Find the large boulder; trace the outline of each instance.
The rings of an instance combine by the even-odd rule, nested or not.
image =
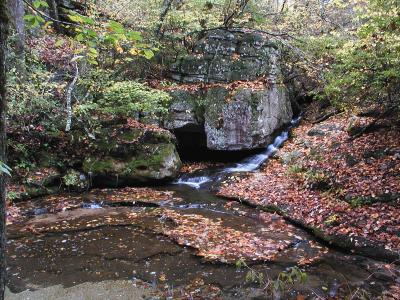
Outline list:
[[[93,185],[98,186],[112,186],[139,185],[145,183],[160,181],[167,181],[173,179],[177,176],[181,163],[179,156],[176,150],[174,137],[169,131],[152,128],[132,128],[128,126],[121,126],[117,125],[103,129],[96,141],[92,142],[91,149],[91,154],[84,159],[82,169],[88,174]]]
[[[187,84],[180,86],[170,93],[172,98],[169,116],[165,123],[165,127],[175,132],[179,139],[180,133],[204,133],[206,147],[211,150],[224,150],[233,151],[254,149],[263,147],[269,144],[278,130],[290,122],[293,113],[287,88],[282,82],[280,63],[280,51],[276,44],[265,36],[256,32],[248,32],[244,30],[232,31],[218,29],[209,31],[195,46],[193,54],[181,58],[171,66],[171,77],[183,83],[202,83],[196,88],[188,88]]]
[[[223,88],[218,88],[210,90],[208,94],[208,104],[205,111],[205,130],[207,138],[207,148],[214,150],[244,150],[258,148],[271,144],[275,131],[291,121],[292,111],[290,103],[286,97],[286,89],[283,87],[275,87],[270,89],[255,90],[247,88],[239,89],[231,93]],[[224,100],[230,96],[230,101]]]
[[[184,132],[191,134],[198,132],[204,132],[207,148],[211,150],[226,150],[231,151],[255,149],[263,147],[271,143],[276,131],[291,121],[293,115],[290,101],[288,101],[286,87],[276,85],[270,88],[261,88],[257,89],[245,87],[240,87],[233,90],[223,86],[218,86],[195,93],[181,90],[171,93],[173,100],[170,111],[170,116],[165,125],[169,129],[173,130],[178,134]]]
[[[182,163],[175,147],[176,139],[170,132],[153,125],[146,125],[130,119],[114,119],[105,121],[100,121],[102,126],[96,130],[95,136],[89,137],[87,133],[76,126],[68,135],[62,133],[52,135],[46,134],[37,138],[37,134],[20,132],[11,135],[14,141],[23,141],[29,137],[34,140],[31,158],[35,167],[28,172],[13,166],[19,176],[13,176],[10,186],[9,200],[16,201],[57,193],[64,190],[76,192],[80,192],[93,187],[111,187],[141,185],[149,183],[154,184],[163,183],[175,179]],[[10,161],[17,162],[19,153],[14,150],[10,152]]]

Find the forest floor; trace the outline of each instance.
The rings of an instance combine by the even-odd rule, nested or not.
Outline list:
[[[262,209],[277,211],[286,218],[310,230],[317,236],[334,245],[372,257],[393,260],[398,259],[400,248],[400,223],[398,217],[400,213],[400,150],[399,127],[390,124],[384,128],[366,133],[355,139],[349,137],[349,118],[343,115],[337,115],[317,124],[305,121],[299,127],[294,129],[291,137],[282,150],[259,171],[244,176],[232,176],[222,185],[218,195],[237,200]],[[355,122],[369,122],[368,118],[361,118]]]

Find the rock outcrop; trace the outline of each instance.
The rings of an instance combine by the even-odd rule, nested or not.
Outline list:
[[[198,89],[187,89],[186,85],[171,92],[173,100],[170,109],[170,115],[165,124],[166,128],[176,132],[205,132],[207,148],[211,150],[226,150],[233,151],[253,149],[264,147],[272,141],[274,133],[291,120],[293,114],[286,87],[280,83],[281,79],[279,59],[280,53],[277,45],[259,33],[240,31],[214,30],[209,32],[197,43],[193,54],[180,59],[171,66],[171,78],[184,83],[194,83],[201,84]]]
[[[171,77],[176,80],[182,82],[192,82],[196,83],[201,82],[210,83],[221,82],[225,83],[240,80],[255,80],[262,76],[267,76],[272,80],[276,79],[279,72],[279,68],[278,64],[280,52],[276,44],[262,35],[255,32],[235,31],[221,30],[220,29],[210,31],[196,44],[193,54],[179,59],[176,63],[171,66]]]
[[[149,183],[154,184],[167,182],[176,178],[181,165],[180,158],[175,147],[176,141],[175,137],[168,131],[152,125],[147,125],[131,120],[126,122],[112,120],[115,124],[105,124],[97,130],[95,138],[89,138],[87,133],[77,128],[71,131],[70,135],[46,136],[46,145],[38,139],[34,146],[35,151],[33,157],[36,166],[25,174],[23,182],[11,182],[10,187],[10,199],[17,201],[57,193],[64,190],[76,192],[85,191],[92,187],[103,187],[136,186]],[[15,160],[16,153],[11,153],[10,157]],[[16,140],[23,139],[17,137],[13,135]]]
[[[175,147],[173,135],[167,131],[159,129],[155,130],[144,128],[126,128],[118,126],[105,128],[95,143],[92,143],[92,155],[87,156],[84,160],[82,169],[85,173],[89,174],[94,185],[101,186],[113,186],[136,185],[148,182],[163,181],[167,181],[173,179],[177,176],[181,163],[180,159]]]

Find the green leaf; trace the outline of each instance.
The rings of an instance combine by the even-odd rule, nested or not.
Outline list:
[[[40,24],[45,22],[45,20],[41,17],[37,15],[25,15],[24,18],[28,27],[33,28],[40,26]]]
[[[36,20],[37,19],[39,23],[45,23],[45,19],[40,16],[36,16]]]
[[[78,61],[84,58],[84,56],[74,56],[71,60],[70,62],[73,62]]]
[[[94,19],[86,16],[81,16],[83,21],[83,23],[84,23],[88,25],[94,25],[95,23]]]
[[[81,23],[83,22],[83,20],[81,16],[77,14],[72,14],[74,15],[70,14],[72,15],[68,15],[68,17],[72,22]]]
[[[134,31],[130,31],[126,33],[126,35],[128,39],[128,40],[133,41],[142,41],[143,39],[143,38],[140,32]]]
[[[87,44],[87,46],[93,48],[97,46],[97,43],[93,41],[88,41]]]
[[[88,36],[92,37],[93,38],[97,38],[98,36],[97,32],[91,29],[88,29],[86,32]]]
[[[104,41],[107,43],[111,44],[115,44],[118,40],[118,37],[116,35],[112,34],[111,35],[107,35],[104,37]]]
[[[116,33],[122,34],[125,33],[125,30],[122,24],[119,23],[114,21],[110,21],[108,24],[108,28],[112,31]]]
[[[151,50],[144,50],[143,53],[145,58],[149,60],[154,57],[154,52]]]
[[[68,18],[73,22],[81,24],[89,25],[93,25],[95,24],[95,20],[92,18],[85,16],[79,14],[73,11],[70,11],[70,14],[68,14]]]
[[[94,48],[90,48],[88,49],[89,53],[93,54],[98,55],[98,51]]]
[[[38,9],[42,7],[44,8],[48,8],[49,6],[46,1],[40,0],[35,0],[34,2],[33,0],[32,6],[33,4],[34,8]]]
[[[80,42],[84,40],[84,35],[81,33],[79,33],[79,34],[75,36],[75,41],[76,39],[79,43]]]
[[[55,44],[56,47],[60,47],[64,44],[64,40],[60,39],[58,39]]]

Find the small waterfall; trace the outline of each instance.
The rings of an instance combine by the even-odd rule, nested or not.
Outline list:
[[[192,187],[196,189],[200,189],[203,184],[213,181],[217,181],[221,179],[225,176],[230,173],[237,172],[250,172],[256,170],[276,152],[279,151],[278,150],[289,137],[289,133],[292,128],[298,125],[299,121],[300,123],[301,116],[296,117],[298,118],[293,119],[287,129],[275,138],[274,142],[267,147],[263,152],[249,157],[238,163],[232,167],[225,168],[217,172],[212,176],[205,176],[191,177],[187,175],[182,176],[173,184],[182,185],[187,185]]]
[[[181,185],[187,185],[192,187],[198,189],[204,184],[213,180],[211,179],[213,178],[205,176],[195,177],[181,176],[178,180],[174,182],[174,184]]]
[[[237,164],[233,167],[227,168],[222,171],[226,173],[237,172],[246,172],[253,171],[259,168],[269,157],[275,153],[284,142],[288,139],[289,135],[289,131],[283,131],[280,135],[276,137],[273,143],[269,145],[265,151],[259,154],[257,154],[246,159],[242,162]]]

